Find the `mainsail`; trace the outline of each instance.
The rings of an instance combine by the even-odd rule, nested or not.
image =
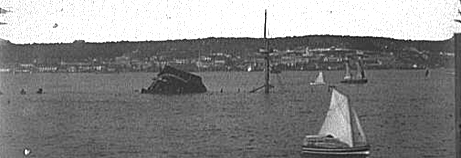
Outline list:
[[[325,84],[324,77],[323,76],[323,72],[320,71],[315,81],[314,80],[314,84]]]
[[[361,65],[360,61],[358,61],[356,62],[357,70],[357,77],[358,79],[362,79],[366,78],[365,75],[365,73],[362,67],[362,63]]]
[[[352,74],[351,76],[349,65],[348,62],[345,62],[345,68],[346,70],[344,79],[351,79],[352,78]]]
[[[329,110],[319,133],[319,135],[330,135],[338,139],[347,144],[351,147],[360,146],[364,146],[367,144],[365,135],[361,126],[357,115],[355,111],[349,104],[348,97],[340,93],[335,89],[333,89],[332,94]]]
[[[362,71],[363,71],[361,67],[359,62],[356,62],[357,71],[356,74],[357,72],[356,76],[358,80],[359,79],[364,78],[364,76],[362,76]]]
[[[353,146],[353,142],[350,113],[349,109],[348,98],[344,95],[338,92],[337,90],[333,89],[330,105],[327,115],[319,133],[319,135],[331,135],[336,138],[346,143],[351,147]]]

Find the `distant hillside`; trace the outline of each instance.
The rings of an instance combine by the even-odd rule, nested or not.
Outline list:
[[[39,63],[55,63],[59,61],[80,61],[94,59],[92,58],[105,59],[113,58],[138,49],[140,57],[149,57],[155,55],[171,56],[188,58],[197,57],[200,51],[203,55],[211,53],[224,52],[235,55],[245,56],[254,54],[260,48],[264,47],[264,41],[260,38],[208,38],[204,39],[180,40],[155,41],[133,42],[122,41],[120,42],[90,43],[82,41],[76,41],[72,43],[46,44],[14,44],[4,40],[0,40],[0,60],[2,63],[13,62],[19,62],[26,63],[35,61]],[[441,41],[422,41],[400,40],[378,37],[361,37],[343,36],[321,35],[309,35],[311,36],[277,38],[269,39],[270,47],[278,50],[295,49],[295,48],[302,49],[306,47],[313,48],[319,48],[336,47],[365,50],[374,51],[397,52],[409,50],[425,51],[433,53],[446,52],[454,52],[454,38]]]

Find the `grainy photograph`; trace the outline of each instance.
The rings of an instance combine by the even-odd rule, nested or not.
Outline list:
[[[350,1],[328,0],[295,1],[191,0],[187,1],[171,0],[40,0],[34,1],[0,0],[0,157],[73,158],[105,157],[116,158],[138,157],[169,158],[288,158],[345,157],[378,158],[397,157],[452,158],[456,156],[455,138],[459,139],[457,132],[455,108],[455,52],[461,51],[461,3],[457,0],[420,0]]]

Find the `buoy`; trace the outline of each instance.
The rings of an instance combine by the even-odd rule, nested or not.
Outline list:
[[[223,93],[223,89],[221,88],[220,92]]]
[[[22,95],[26,94],[26,91],[24,89],[21,89],[20,94],[24,94]]]
[[[36,93],[38,94],[42,94],[43,93],[43,89],[41,88],[40,87]]]

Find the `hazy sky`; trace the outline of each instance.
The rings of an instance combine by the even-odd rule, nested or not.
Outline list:
[[[84,40],[88,42],[164,40],[171,39],[191,39],[213,37],[263,37],[264,9],[268,9],[268,19],[269,37],[299,36],[321,34],[360,36],[376,36],[403,39],[426,40],[441,40],[450,38],[454,32],[461,32],[461,25],[452,20],[461,18],[457,11],[461,6],[459,0],[309,0],[254,0],[249,2],[242,0],[181,0],[37,0],[0,0],[0,8],[12,11],[0,14],[0,22],[8,23],[0,26],[0,38],[8,40],[14,43],[43,43],[72,42],[76,40]]]

